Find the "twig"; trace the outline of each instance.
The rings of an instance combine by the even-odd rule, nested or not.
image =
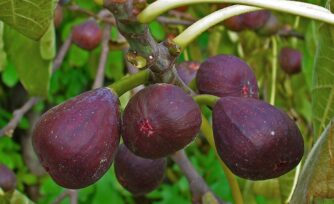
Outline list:
[[[202,203],[203,196],[208,193],[214,194],[204,180],[197,172],[192,165],[183,149],[181,150],[172,155],[172,157],[173,161],[178,165],[186,177],[189,183],[192,194],[193,199],[193,203]],[[224,203],[218,199],[215,195],[217,203]]]
[[[163,24],[181,25],[186,25],[186,26],[190,25],[194,23],[194,21],[183,20],[175,18],[171,18],[163,16],[161,16],[157,18],[158,21]]]
[[[13,111],[13,118],[11,119],[7,125],[0,130],[0,137],[7,135],[11,136],[18,125],[22,118],[36,103],[40,101],[40,98],[36,97],[31,97],[23,106]],[[59,50],[57,56],[54,61],[54,66],[53,64],[52,72],[56,71],[61,65],[70,47],[72,41],[71,38],[71,33]]]
[[[68,197],[70,198],[70,204],[77,204],[78,202],[78,194],[77,190],[74,190],[68,189],[64,191],[51,203],[54,204],[58,204],[62,202],[62,201]]]
[[[97,20],[100,20],[106,23],[106,24],[115,25],[115,20],[112,16],[112,15],[97,15],[93,12],[88,10],[86,10],[75,4],[73,4],[67,7],[70,11],[78,12],[94,18]],[[102,12],[106,11],[107,10],[102,10]],[[108,13],[110,14],[110,12]]]
[[[102,45],[102,49],[101,53],[98,67],[94,83],[92,88],[95,89],[103,86],[104,80],[105,69],[107,61],[109,50],[109,46],[110,32],[111,26],[108,24],[106,24],[104,28],[103,35]]]

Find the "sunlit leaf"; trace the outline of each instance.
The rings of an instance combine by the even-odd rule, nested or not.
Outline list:
[[[4,42],[3,38],[4,30],[4,23],[0,21],[0,72],[4,69],[6,65],[7,57],[6,53],[4,49]]]
[[[312,149],[307,158],[304,166],[302,170],[296,187],[290,203],[293,204],[300,204],[309,203],[313,197],[328,198],[334,198],[334,159],[333,155],[334,145],[334,121],[332,120],[327,127]]]
[[[327,25],[323,25],[319,30],[318,41],[313,78],[312,99],[312,107],[314,128],[315,132],[315,136],[318,137],[324,129],[332,117],[334,117],[334,57],[334,28]]]
[[[35,40],[40,39],[47,30],[50,24],[50,22],[53,16],[53,12],[55,5],[56,0],[24,0],[26,1],[18,0],[0,0],[0,20],[11,26],[18,31],[28,37]]]
[[[26,37],[14,30],[6,26],[5,29],[5,48],[7,52],[9,59],[13,63],[16,70],[18,74],[20,80],[25,88],[31,95],[40,96],[46,96],[48,91],[51,72],[51,61],[42,58],[40,52],[40,43],[30,39]]]

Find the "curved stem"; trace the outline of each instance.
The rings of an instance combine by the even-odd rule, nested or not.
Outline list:
[[[277,42],[275,37],[272,37],[272,70],[271,90],[270,103],[272,105],[276,104],[275,103],[276,92],[276,88],[277,70]]]
[[[252,7],[248,6],[244,6],[234,5],[236,6],[231,6],[217,11],[203,18],[196,22],[172,40],[176,43],[176,44],[183,48],[184,48],[189,44],[201,34],[210,28],[219,23],[233,16],[239,15],[245,13],[253,11],[260,10],[260,8]]]
[[[150,71],[147,69],[126,77],[125,77],[118,81],[114,83],[109,86],[108,87],[114,91],[119,96],[123,95],[123,94],[132,89],[140,85],[144,84],[148,82],[150,77]]]
[[[220,98],[219,97],[207,94],[200,94],[202,95],[197,95],[192,98],[197,102],[195,103],[198,103],[200,105],[207,105],[211,107],[213,107]]]
[[[322,7],[312,4],[300,2],[296,2],[288,0],[277,0],[273,1],[263,0],[181,0],[160,0],[151,4],[144,10],[138,15],[138,20],[143,23],[147,23],[151,21],[163,13],[174,8],[191,4],[204,3],[230,3],[246,5],[264,8],[265,9],[274,10],[301,16],[309,18],[326,22],[334,25],[334,15],[332,14],[326,9]]]
[[[243,198],[240,190],[239,185],[234,175],[220,158],[218,154],[216,149],[214,140],[213,133],[211,126],[207,119],[206,119],[204,115],[202,115],[202,119],[201,130],[202,133],[206,138],[211,147],[215,150],[216,155],[220,162],[226,177],[227,177],[228,182],[232,192],[232,194],[234,201],[235,204],[243,204]]]

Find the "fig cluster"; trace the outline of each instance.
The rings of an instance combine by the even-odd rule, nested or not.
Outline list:
[[[271,35],[276,33],[279,29],[279,23],[277,18],[269,11],[263,10],[259,10],[261,11],[256,11],[236,16],[229,18],[223,22],[223,25],[230,30],[237,32],[239,32],[245,30],[253,30],[259,32],[260,34],[267,35]]]
[[[213,127],[215,143],[218,153],[221,158],[231,170],[235,174],[243,178],[254,180],[258,180],[269,179],[281,176],[295,167],[300,161],[304,152],[304,145],[302,136],[298,128],[294,122],[287,114],[271,105],[259,100],[258,92],[258,88],[255,76],[249,66],[239,58],[227,55],[220,55],[207,59],[200,67],[196,76],[198,90],[202,93],[215,95],[221,97],[213,108]]]
[[[118,97],[111,89],[101,88],[83,93],[49,110],[41,116],[34,128],[33,135],[33,147],[43,167],[58,185],[71,189],[77,189],[86,187],[96,182],[107,172],[115,158],[115,168],[116,176],[121,185],[135,195],[143,195],[157,188],[162,181],[166,166],[166,157],[190,144],[199,131],[201,123],[201,113],[199,107],[188,94],[178,87],[170,84],[154,84],[140,91],[132,97],[124,111],[122,123]],[[125,145],[119,146],[121,132]]]

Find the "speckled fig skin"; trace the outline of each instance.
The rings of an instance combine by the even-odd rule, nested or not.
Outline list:
[[[2,164],[0,164],[0,188],[5,192],[10,192],[14,190],[15,190],[16,186],[16,177],[13,171],[11,170],[6,166]]]
[[[176,64],[176,68],[177,72],[184,83],[188,85],[194,78],[195,80],[196,74],[200,66],[200,63],[195,61],[188,61],[186,62],[181,63],[177,65]]]
[[[168,84],[154,84],[142,90],[132,97],[129,102],[124,111],[123,120],[122,136],[125,144],[132,152],[141,157],[154,159],[167,156],[183,148],[191,142],[199,131],[201,123],[201,114],[199,106],[193,101],[192,97],[186,94],[183,90],[176,86]]]
[[[249,97],[258,98],[258,90],[257,81],[255,76],[253,72],[247,64],[240,59],[234,56],[230,55],[220,55],[208,58],[205,62],[202,63],[197,73],[196,79],[197,87],[200,93],[214,95],[220,97],[232,96],[245,97]]]
[[[153,160],[151,159],[147,159],[137,156],[127,149],[125,145],[121,145],[119,148],[115,158],[115,162],[114,164],[116,177],[120,184],[126,189],[134,195],[143,195],[148,193],[159,187],[163,180],[166,168],[167,162],[166,158],[162,158]]]
[[[93,20],[89,20],[81,24],[73,27],[72,38],[73,42],[78,46],[83,49],[90,51],[98,47],[101,42],[102,38],[102,32],[100,28],[97,23]]]
[[[54,180],[58,184],[66,188],[74,189],[83,188],[92,184],[102,177],[111,165],[120,140],[120,114],[118,97],[112,93],[110,89],[106,88],[101,88],[86,92],[63,103],[45,112],[35,126],[33,134],[33,146],[42,165]]]
[[[299,163],[302,158],[304,150],[304,146],[303,139],[299,130],[292,119],[291,120],[287,114],[272,106],[262,101],[250,98],[236,97],[226,97],[220,99],[213,108],[213,126],[215,143],[219,155],[233,173],[240,177],[253,180],[261,180],[275,178],[281,176],[294,168]]]
[[[270,17],[271,12],[269,11],[263,10],[259,10],[261,11],[256,11],[248,13],[242,15],[243,17],[243,25],[247,28],[251,30],[255,30],[259,29],[263,26],[264,26],[267,21]]]
[[[285,47],[281,49],[279,57],[279,62],[282,69],[288,74],[296,74],[301,72],[301,66],[302,56],[301,52],[293,48]]]

